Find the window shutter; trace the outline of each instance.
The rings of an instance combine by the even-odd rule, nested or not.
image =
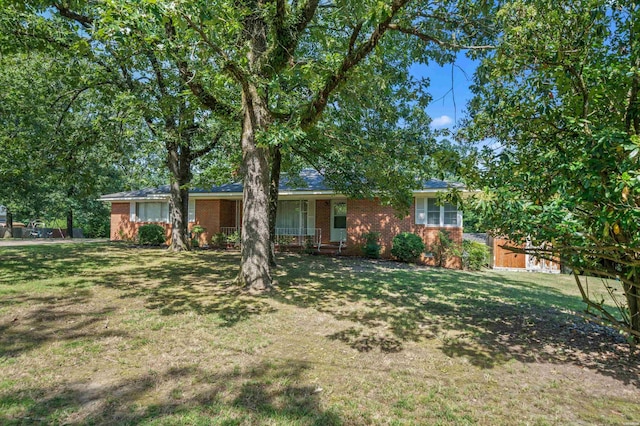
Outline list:
[[[195,222],[195,206],[196,202],[195,200],[190,198],[188,204],[188,222]]]
[[[416,197],[415,200],[416,208],[416,212],[415,223],[418,224],[426,224],[426,219],[425,204],[426,198],[422,197]]]
[[[315,221],[316,201],[314,200],[308,200],[307,213],[307,234],[310,235],[314,235],[315,233]]]
[[[130,202],[130,218],[129,218],[131,222],[135,222],[137,221],[136,216],[136,202]]]

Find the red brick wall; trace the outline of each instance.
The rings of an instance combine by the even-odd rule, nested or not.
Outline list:
[[[429,246],[435,242],[440,228],[415,224],[415,206],[411,206],[409,215],[401,219],[397,218],[392,207],[380,205],[379,200],[347,200],[347,231],[348,239],[345,254],[360,255],[363,242],[362,235],[368,232],[381,232],[382,257],[391,257],[390,253],[393,237],[402,232],[411,232],[420,235],[427,246],[427,252]],[[196,222],[189,225],[199,224],[208,230],[200,236],[200,244],[210,244],[212,236],[220,231],[221,226],[234,226],[240,224],[235,224],[235,200],[196,200],[195,209]],[[137,235],[138,228],[145,223],[132,223],[129,219],[130,211],[128,202],[124,203],[112,203],[111,220],[111,240],[134,239]],[[316,228],[321,228],[323,244],[329,243],[330,238],[331,200],[316,200]],[[462,228],[446,228],[454,241],[458,243],[462,243]],[[461,263],[459,258],[451,258],[447,263],[447,267],[459,268]],[[167,237],[168,243],[170,235],[170,224],[159,224],[167,230]],[[422,261],[427,264],[433,264],[433,259],[423,258]]]
[[[322,235],[322,244],[330,244],[331,218],[331,202],[328,198],[327,200],[316,200],[315,227],[321,229]]]
[[[236,226],[236,200],[221,200],[220,211],[220,227],[231,227]]]
[[[381,205],[378,199],[374,200],[347,200],[347,254],[361,254],[361,247],[364,243],[363,234],[370,232],[380,232],[381,256],[387,258],[391,257],[392,240],[398,234],[404,232],[416,233],[421,236],[427,248],[436,241],[438,232],[441,228],[415,224],[415,206],[411,205],[409,215],[403,218],[398,218],[393,207]],[[449,232],[452,240],[460,244],[462,243],[462,228],[442,228]],[[457,258],[451,258],[445,266],[453,268],[461,268],[461,260]],[[422,262],[426,264],[434,264],[433,259],[422,257]]]
[[[220,232],[221,222],[220,223],[221,211],[221,200],[196,200],[195,209],[195,216],[196,220],[195,223],[203,226],[207,230],[200,237],[200,244],[210,244],[213,235]]]
[[[117,203],[113,202],[111,206],[110,237],[113,241],[133,239],[137,234],[137,228],[135,223],[130,222],[130,203]]]
[[[111,210],[110,239],[114,241],[124,240],[124,241],[137,239],[138,229],[143,225],[150,223],[158,224],[164,228],[168,245],[170,242],[170,225],[167,223],[143,222],[130,222],[130,203],[128,202],[121,203],[113,202]]]

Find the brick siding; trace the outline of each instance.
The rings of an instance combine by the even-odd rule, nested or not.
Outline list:
[[[392,241],[395,235],[404,232],[416,233],[422,237],[428,249],[437,239],[438,232],[441,228],[415,224],[415,206],[411,206],[409,214],[404,218],[398,218],[393,207],[380,205],[379,200],[356,200],[348,199],[347,204],[347,247],[344,254],[351,255],[360,255],[363,242],[363,234],[370,232],[379,232],[381,236],[381,257],[390,258]],[[212,236],[220,231],[220,227],[240,225],[235,223],[235,200],[196,200],[195,209],[196,222],[189,225],[200,224],[207,231],[200,236],[200,244],[210,244]],[[143,223],[129,221],[129,203],[121,203],[113,202],[112,206],[111,219],[111,240],[134,239],[137,235],[137,230]],[[330,241],[331,219],[331,201],[327,200],[316,200],[316,228],[322,229],[322,242],[327,245]],[[462,227],[446,228],[454,242],[462,244]],[[447,261],[446,266],[450,268],[461,268],[461,260],[455,256]],[[423,256],[420,262],[433,265],[434,260]],[[167,229],[167,240],[170,236],[170,224],[159,224]]]
[[[370,232],[380,232],[381,254],[382,258],[391,258],[392,239],[399,233],[408,232],[420,235],[429,251],[429,247],[437,241],[438,232],[442,229],[446,230],[454,242],[458,244],[462,243],[462,227],[442,228],[415,224],[415,207],[412,203],[408,216],[398,219],[397,212],[390,206],[382,206],[378,200],[348,200],[347,202],[347,254],[356,255],[361,254],[361,247],[364,243],[363,234]],[[446,262],[446,268],[461,268],[461,258],[453,257]],[[434,265],[434,259],[423,256],[421,262],[427,264]]]

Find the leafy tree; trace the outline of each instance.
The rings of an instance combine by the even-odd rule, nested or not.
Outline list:
[[[18,48],[38,48],[50,51],[54,48],[66,48],[72,57],[81,58],[95,67],[92,75],[83,75],[79,83],[84,90],[100,91],[100,96],[94,98],[94,102],[106,102],[107,105],[115,100],[126,103],[127,107],[136,109],[149,134],[146,139],[162,146],[155,151],[164,150],[162,165],[167,168],[170,184],[170,216],[172,225],[171,250],[189,250],[189,236],[187,223],[188,193],[196,163],[220,145],[228,126],[216,122],[198,106],[181,76],[181,61],[163,51],[155,42],[154,29],[146,25],[144,20],[129,20],[123,29],[110,13],[117,13],[97,4],[54,4],[50,6],[39,2],[29,2],[4,9],[4,33],[19,36]],[[137,158],[130,149],[130,157]]]
[[[383,141],[361,137],[369,130],[376,130],[375,136],[401,134],[408,138],[411,132],[402,126],[403,115],[394,115],[395,102],[384,106],[385,100],[397,101],[403,94],[412,95],[409,67],[414,61],[451,60],[454,51],[468,42],[482,43],[490,7],[472,2],[445,1],[436,3],[412,2],[406,0],[321,2],[317,0],[293,1],[280,0],[138,2],[118,0],[107,3],[80,2],[68,7],[57,6],[50,13],[69,17],[82,27],[77,33],[99,36],[99,43],[80,43],[94,55],[129,44],[134,37],[156,56],[161,67],[171,67],[194,99],[214,117],[223,122],[241,122],[239,150],[242,154],[241,172],[244,182],[241,281],[251,289],[262,290],[270,286],[270,218],[273,225],[282,155],[305,156],[305,161],[322,166],[340,165],[337,182],[369,181],[373,169],[390,171],[393,183],[386,186],[391,189],[415,185],[400,161],[406,139]],[[361,130],[356,142],[360,145],[366,167],[353,167],[352,151],[335,149],[336,141],[343,144],[348,127]],[[366,108],[379,116],[360,114],[354,94],[370,93],[373,107]],[[352,119],[333,120],[342,114],[356,112]],[[380,82],[379,91],[371,90],[371,82]]]
[[[490,139],[501,147],[496,150],[484,149],[481,156],[482,166],[481,178],[474,183],[487,189],[477,200],[485,226],[516,241],[531,237],[534,255],[554,259],[558,258],[576,271],[621,281],[628,305],[621,325],[599,301],[590,300],[584,291],[583,296],[588,306],[640,339],[640,234],[637,227],[640,222],[640,115],[638,94],[640,86],[640,6],[632,2],[605,3],[600,1],[582,0],[556,3],[515,1],[505,4],[497,15],[497,24],[503,31],[496,50],[488,55],[477,73],[474,100],[470,103],[471,121],[462,134],[471,140]],[[582,291],[581,277],[576,273],[576,282]]]

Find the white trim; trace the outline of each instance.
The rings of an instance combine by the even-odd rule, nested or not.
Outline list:
[[[135,202],[131,202],[130,205],[130,220],[131,222],[135,222],[137,221],[136,212],[136,204]]]
[[[190,197],[188,203],[188,222],[195,222],[196,208],[195,210],[196,204],[196,200]]]
[[[331,200],[330,207],[330,242],[342,242],[346,237],[346,228],[334,228],[334,219],[335,218],[334,214],[335,210],[334,208],[337,203],[344,203],[346,208],[348,205],[348,200],[343,198],[344,199],[339,199]],[[334,236],[338,236],[336,235],[340,234],[338,237],[334,238]],[[345,213],[345,218],[347,217],[347,213]]]
[[[428,202],[427,200],[435,197],[415,197],[414,199],[415,211],[414,224],[424,226],[428,228],[462,228],[462,211],[456,208],[457,214],[457,225],[444,224],[444,204],[439,207],[439,224],[427,224],[428,216]]]
[[[102,197],[98,199],[98,201],[109,202],[116,202],[139,201],[167,201],[171,198],[168,194],[166,195],[156,195],[144,197],[133,197],[111,198],[106,198]]]
[[[132,203],[135,207],[134,214],[135,222],[144,223],[170,223],[169,203],[164,200],[145,200],[144,202],[136,203]],[[141,206],[147,204],[160,204],[160,215],[165,217],[160,220],[151,220],[140,218],[137,213]],[[166,214],[162,215],[162,210],[166,210]],[[145,210],[147,209],[145,206]]]
[[[305,199],[318,198],[349,198],[343,194],[328,190],[320,190],[318,191],[283,191],[279,192],[279,197],[289,197]],[[155,194],[144,197],[102,197],[97,200],[107,202],[141,201],[150,200],[169,200],[170,194]],[[223,193],[190,193],[188,197],[196,199],[222,199],[233,198],[242,200],[243,192],[225,192]],[[439,188],[419,190],[412,190],[413,197],[436,194],[452,188]],[[464,192],[470,192],[465,189],[459,188]]]

